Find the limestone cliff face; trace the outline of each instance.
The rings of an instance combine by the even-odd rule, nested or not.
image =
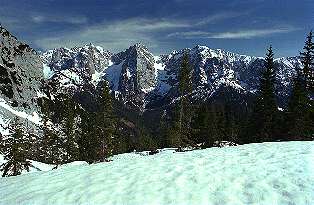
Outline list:
[[[37,105],[36,98],[38,93],[40,89],[41,79],[43,79],[43,64],[41,59],[39,55],[31,48],[28,45],[21,42],[15,37],[2,27],[0,27],[0,96],[6,101],[10,103],[12,107],[16,107],[18,110],[33,111],[37,110]]]
[[[116,55],[121,59],[114,59],[117,64],[121,64],[121,73],[120,73],[118,90],[124,101],[133,102],[131,103],[140,106],[144,106],[144,100],[145,96],[149,91],[153,90],[156,84],[156,80],[154,64],[154,56],[150,53],[146,47],[140,44],[136,44],[125,51]]]

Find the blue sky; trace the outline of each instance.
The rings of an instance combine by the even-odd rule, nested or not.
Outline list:
[[[197,45],[205,45],[212,48],[220,48],[238,53],[263,56],[267,47],[272,43],[277,57],[298,55],[298,50],[302,49],[306,34],[310,29],[314,29],[314,0],[308,0],[0,0],[0,23],[15,35],[35,48],[43,50],[64,46],[71,47],[92,43],[114,52],[121,51],[133,44],[140,42],[144,44],[155,54],[167,53],[171,51]]]

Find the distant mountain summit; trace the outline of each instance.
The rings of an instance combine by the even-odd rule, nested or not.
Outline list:
[[[170,55],[161,55],[162,63],[169,79],[162,81],[170,84],[170,90],[176,88],[178,69],[180,68],[180,64],[184,52],[188,53],[190,57],[190,61],[193,69],[193,86],[194,88],[192,94],[194,98],[201,99],[208,99],[221,88],[228,87],[233,89],[238,92],[247,93],[255,93],[255,92],[259,85],[259,77],[264,68],[265,58],[237,54],[219,49],[211,49],[205,46],[197,46],[191,49],[187,48],[179,51],[173,51]],[[275,60],[277,74],[276,78],[277,78],[276,86],[278,94],[278,98],[281,103],[285,102],[291,88],[291,81],[296,72],[294,68],[302,66],[299,57],[290,57],[288,58],[281,58]]]

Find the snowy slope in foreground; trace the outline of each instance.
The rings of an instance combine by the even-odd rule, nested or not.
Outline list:
[[[309,205],[314,205],[314,142],[284,142],[280,143],[273,143],[253,144],[235,147],[217,148],[180,153],[174,153],[170,150],[151,156],[144,156],[133,153],[114,156],[112,162],[95,164],[88,166],[78,166],[67,169],[56,170],[45,172],[37,172],[15,177],[0,178],[0,204],[6,205],[15,204],[117,204],[130,204],[134,205],[143,204],[233,204],[258,204],[273,205],[277,204],[284,205],[288,204]]]
[[[30,159],[31,165],[28,173],[27,170],[23,170],[22,175],[37,172],[49,171],[55,169],[56,167],[56,166],[51,164],[47,164],[31,160]],[[56,168],[59,169],[71,168],[74,166],[87,166],[88,164],[87,162],[83,161],[77,161],[61,165]],[[6,162],[8,160],[5,160],[3,155],[0,154],[0,165]],[[0,177],[1,177],[3,173],[1,170],[0,173]],[[1,184],[1,179],[0,181],[0,186]]]

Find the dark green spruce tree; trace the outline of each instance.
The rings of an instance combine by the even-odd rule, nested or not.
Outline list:
[[[231,103],[226,103],[225,107],[224,105],[224,110],[225,114],[224,117],[225,125],[224,123],[225,131],[225,136],[224,140],[231,141],[229,142],[239,143],[240,139],[239,141],[240,128],[241,130],[240,125],[241,119],[238,115],[234,110],[234,108],[229,104]]]
[[[168,129],[169,126],[167,125],[169,124],[168,121],[169,121],[167,117],[167,112],[168,111],[164,110],[160,113],[159,124],[158,129],[157,136],[159,136],[158,146],[161,147],[167,147],[168,145],[168,137],[167,133]]]
[[[311,103],[308,93],[306,83],[306,79],[303,73],[297,68],[297,75],[293,83],[293,89],[290,98],[288,106],[287,117],[287,128],[289,140],[307,140],[311,139],[311,138],[314,133],[314,119],[311,118],[311,107],[310,103]]]
[[[303,52],[300,53],[301,59],[303,66],[303,74],[305,79],[306,85],[306,87],[310,93],[314,94],[314,50],[313,33],[314,32],[310,31],[305,42],[304,49],[303,47]]]
[[[275,84],[274,54],[271,46],[270,46],[266,55],[265,64],[265,69],[262,73],[260,80],[260,84],[259,89],[257,93],[258,94],[250,121],[248,136],[246,137],[250,138],[250,141],[260,142],[267,141],[272,141],[276,139],[277,135],[277,130],[278,110],[276,101],[275,90],[274,84]]]
[[[240,127],[240,118],[235,112],[230,104],[226,102],[224,103],[217,102],[213,103],[213,102],[210,103],[206,102],[198,108],[192,122],[192,129],[193,139],[198,143],[203,143],[203,147],[211,147],[222,141],[227,141],[237,143],[239,143]]]
[[[191,131],[191,124],[192,112],[188,97],[188,95],[192,90],[192,69],[189,60],[189,53],[184,53],[178,75],[178,79],[179,83],[178,88],[180,96],[179,104],[177,106],[174,118],[172,124],[167,131],[168,141],[169,146],[178,147],[189,145],[193,144],[190,139]]]
[[[25,129],[16,116],[12,123],[8,127],[9,135],[3,137],[1,144],[2,144],[2,148],[1,152],[4,156],[4,159],[7,161],[1,165],[0,170],[3,172],[2,177],[20,175],[23,170],[29,171],[29,167],[31,166],[31,162],[27,159],[29,146],[29,141],[25,133]]]
[[[114,147],[114,140],[116,128],[116,122],[113,110],[113,105],[112,98],[110,94],[110,90],[108,85],[109,84],[105,83],[102,90],[102,94],[99,99],[99,104],[100,108],[96,118],[97,120],[97,132],[99,140],[99,157],[98,157],[100,161],[106,161],[107,158],[112,155]]]
[[[303,48],[303,52],[300,52],[301,61],[303,65],[303,70],[297,68],[297,75],[294,80],[293,89],[290,98],[287,114],[287,125],[288,135],[290,140],[308,140],[313,138],[314,132],[314,104],[310,97],[313,95],[314,79],[314,51],[313,34],[311,30],[306,39],[305,44]]]
[[[59,108],[58,112],[60,112],[61,119],[60,124],[60,130],[62,134],[62,145],[65,150],[61,157],[63,162],[65,162],[65,163],[74,161],[78,160],[79,156],[79,151],[77,141],[79,136],[78,126],[79,122],[79,118],[77,110],[77,105],[71,97],[63,94],[61,94],[58,98]]]
[[[197,143],[204,143],[203,147],[212,147],[215,141],[219,141],[221,138],[221,134],[222,134],[219,130],[217,115],[214,106],[211,106],[203,105],[201,106],[200,106],[196,113],[196,115],[193,121],[193,134],[196,141],[197,139]]]
[[[98,152],[97,148],[99,147],[99,141],[96,124],[97,123],[96,114],[95,112],[89,112],[85,110],[81,109],[80,112],[80,116],[81,120],[79,126],[80,124],[80,136],[78,139],[79,155],[79,159],[82,161],[87,161],[88,163],[92,163],[98,160]]]
[[[59,136],[57,131],[54,126],[52,122],[52,116],[53,114],[50,108],[50,104],[52,100],[48,98],[41,98],[40,104],[41,110],[42,126],[41,124],[42,132],[42,137],[40,140],[40,149],[38,150],[39,154],[38,160],[46,163],[53,164],[57,166],[61,163],[62,143],[62,141]]]
[[[311,127],[314,127],[314,122],[313,124],[314,116],[314,50],[313,33],[314,32],[310,31],[306,38],[305,45],[303,49],[303,52],[300,53],[303,66],[303,74],[305,78],[306,86],[307,91],[310,98],[310,111]],[[314,136],[314,134],[312,130],[312,139]]]

